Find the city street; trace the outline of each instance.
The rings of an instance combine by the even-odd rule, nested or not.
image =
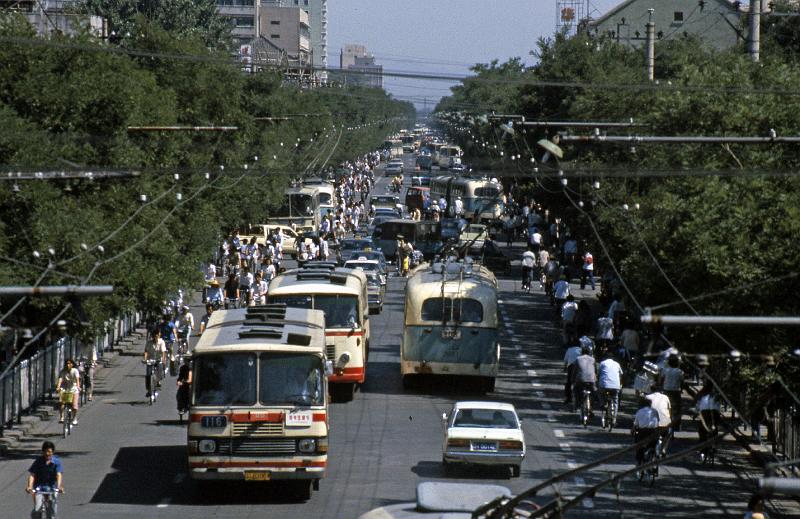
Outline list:
[[[351,402],[332,404],[328,476],[308,502],[294,502],[281,487],[238,484],[221,485],[216,493],[199,495],[186,474],[185,426],[179,424],[175,404],[174,378],[167,378],[161,397],[153,406],[146,404],[141,356],[142,338],[123,344],[124,354],[114,356],[109,367],[101,370],[94,401],[79,413],[80,423],[68,439],[62,439],[55,419],[43,434],[29,440],[30,449],[0,462],[0,499],[5,517],[26,517],[32,501],[23,491],[30,457],[44,438],[54,440],[64,465],[66,494],[60,499],[60,517],[222,517],[239,518],[254,517],[287,518],[310,517],[353,518],[376,507],[415,500],[415,486],[424,480],[499,483],[518,493],[554,475],[596,459],[631,443],[630,416],[635,410],[632,392],[626,389],[618,428],[611,433],[600,430],[599,417],[587,428],[579,427],[577,415],[563,405],[563,380],[561,335],[553,322],[552,310],[539,286],[530,294],[519,291],[519,280],[506,277],[500,280],[502,339],[501,369],[495,392],[484,396],[471,390],[469,381],[445,379],[426,382],[413,391],[402,390],[399,366],[399,347],[402,328],[404,279],[392,275],[383,314],[372,316],[372,346],[366,381]],[[720,447],[716,466],[708,467],[693,458],[662,468],[652,490],[630,477],[617,488],[606,488],[571,511],[568,516],[617,517],[740,517],[754,488],[754,468],[748,464],[743,451],[729,440]],[[463,469],[446,478],[442,466],[442,416],[456,400],[476,398],[514,403],[522,418],[528,449],[520,477],[511,479],[505,470]],[[634,456],[628,455],[546,490],[545,495],[575,496],[585,487],[619,470],[630,468]],[[695,425],[689,421],[673,447],[674,452],[696,440]],[[414,159],[406,154],[405,186],[409,185]],[[594,298],[594,292],[573,287],[580,297]],[[376,192],[383,192],[386,181],[380,174]],[[198,318],[202,309],[198,305],[192,309]],[[521,243],[515,246],[517,260]]]

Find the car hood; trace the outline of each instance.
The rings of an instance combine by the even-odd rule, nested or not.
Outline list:
[[[524,441],[523,435],[520,430],[512,429],[497,429],[477,428],[455,427],[449,427],[447,433],[448,438],[455,439],[475,439],[498,440],[513,440]]]

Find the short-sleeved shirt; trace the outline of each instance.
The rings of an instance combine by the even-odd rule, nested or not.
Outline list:
[[[566,299],[570,292],[569,284],[566,280],[562,280],[555,283],[554,288],[554,297],[557,299]]]
[[[68,370],[66,368],[62,370],[59,376],[62,379],[61,388],[65,391],[74,393],[79,391],[80,371],[74,367]]]
[[[671,422],[671,409],[669,397],[668,397],[662,393],[656,392],[646,396],[646,397],[651,403],[651,408],[657,411],[659,416],[658,427],[668,427]]]
[[[663,391],[680,391],[683,381],[684,375],[682,369],[675,367],[666,367],[661,369],[661,373],[663,377]]]
[[[564,358],[564,363],[567,367],[573,364],[581,354],[581,346],[572,346],[566,350]]]
[[[622,372],[621,366],[614,359],[604,359],[599,365],[599,387],[605,389],[620,389]]]
[[[576,360],[576,382],[592,383],[596,383],[595,362],[593,357],[589,355],[580,355]]]
[[[707,394],[701,397],[698,402],[697,407],[698,411],[720,411],[720,404],[713,395]]]
[[[628,328],[622,332],[621,338],[621,342],[624,348],[631,352],[638,352],[639,350],[640,340],[639,333],[635,330]]]
[[[562,305],[561,314],[562,320],[566,323],[573,323],[577,312],[578,306],[574,301],[567,301]]]
[[[53,455],[49,464],[42,455],[37,457],[30,467],[28,472],[34,476],[34,487],[44,486],[55,487],[57,484],[57,473],[63,473],[62,464],[57,456]]]
[[[635,415],[633,424],[635,428],[642,429],[654,429],[658,427],[659,419],[659,413],[651,407],[643,407],[637,411],[636,415]]]
[[[152,340],[147,341],[145,348],[145,352],[148,354],[148,358],[160,361],[162,353],[166,352],[166,347],[165,343],[163,339],[159,338],[157,342],[154,343]]]
[[[522,256],[522,267],[533,268],[536,260],[534,253],[530,251],[525,251]]]

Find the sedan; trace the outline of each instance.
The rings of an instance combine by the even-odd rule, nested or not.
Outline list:
[[[524,436],[519,418],[513,405],[499,402],[464,401],[455,403],[450,413],[442,415],[444,428],[443,449],[443,464],[446,470],[454,463],[501,466],[510,467],[512,476],[518,478],[526,451]]]

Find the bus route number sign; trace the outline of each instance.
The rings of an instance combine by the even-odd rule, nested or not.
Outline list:
[[[309,411],[295,411],[286,413],[285,420],[285,425],[289,427],[308,427],[312,425],[312,413]]]
[[[201,422],[201,426],[204,428],[223,428],[227,426],[227,417],[224,415],[212,415],[210,416],[203,416]]]

